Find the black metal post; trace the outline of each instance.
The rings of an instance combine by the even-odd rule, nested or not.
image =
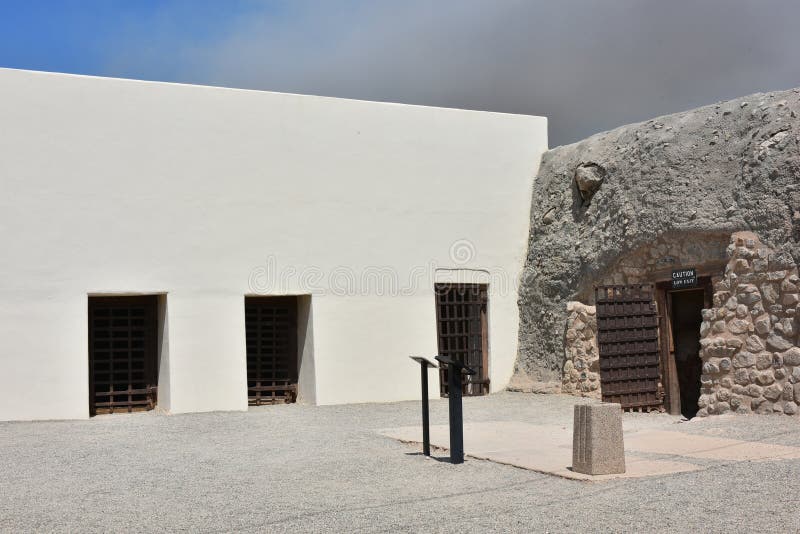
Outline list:
[[[423,444],[423,454],[426,456],[430,456],[430,442],[429,419],[428,377],[428,366],[424,363],[420,361],[421,377],[422,399],[422,422]]]
[[[430,456],[430,442],[429,419],[428,377],[428,368],[437,368],[436,363],[423,357],[417,356],[410,356],[410,358],[420,364],[421,376],[422,410],[423,455]]]
[[[450,455],[451,463],[458,464],[463,463],[464,459],[463,434],[462,389],[462,372],[466,374],[473,375],[476,371],[468,367],[461,362],[448,357],[436,356],[436,360],[447,365],[448,381],[449,419],[450,445]]]
[[[450,455],[451,463],[456,464],[464,463],[463,434],[462,388],[461,375],[461,368],[456,366],[451,363],[448,367],[448,386],[449,408]]]

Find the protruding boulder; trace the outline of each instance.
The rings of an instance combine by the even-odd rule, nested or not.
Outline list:
[[[584,204],[588,204],[597,191],[599,190],[605,178],[606,172],[603,167],[595,163],[582,163],[576,168],[574,176],[575,182]]]

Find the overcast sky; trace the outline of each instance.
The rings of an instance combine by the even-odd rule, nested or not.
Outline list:
[[[551,146],[568,143],[616,126],[755,92],[800,87],[800,0],[549,0],[180,0],[0,0],[0,66],[41,70],[205,84],[548,116]]]

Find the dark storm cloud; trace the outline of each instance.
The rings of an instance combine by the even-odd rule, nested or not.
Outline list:
[[[168,61],[175,63],[163,69],[178,81],[428,105],[542,115],[549,117],[551,146],[572,142],[601,130],[754,92],[800,86],[800,2],[723,0],[707,1],[652,0],[558,1],[487,0],[297,1],[285,3],[279,17],[273,9],[251,12],[231,25],[226,37],[211,44],[170,43],[165,31],[149,48],[123,45],[115,50],[108,69],[124,76],[126,68]],[[159,39],[175,53],[168,58],[159,50]]]

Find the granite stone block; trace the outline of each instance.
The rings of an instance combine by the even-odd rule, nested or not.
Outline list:
[[[592,475],[617,474],[625,472],[625,463],[622,424],[622,412],[620,404],[612,403],[601,403],[603,404],[574,405],[573,460],[572,469],[577,472]]]

